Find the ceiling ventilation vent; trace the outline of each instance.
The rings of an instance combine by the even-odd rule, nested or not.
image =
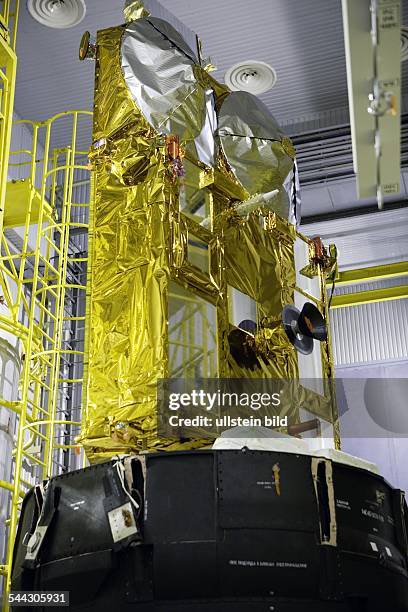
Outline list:
[[[401,61],[405,61],[408,60],[408,27],[404,26],[401,29]]]
[[[84,0],[28,0],[28,9],[32,17],[41,24],[49,27],[63,29],[73,27],[81,22],[85,16],[86,12],[86,8]]]
[[[225,74],[225,83],[232,91],[244,91],[256,95],[269,91],[275,85],[277,78],[275,70],[268,64],[263,61],[252,61],[241,62],[231,67]]]

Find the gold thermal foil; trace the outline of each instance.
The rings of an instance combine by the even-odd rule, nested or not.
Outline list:
[[[124,10],[124,15],[127,23],[150,15],[149,11],[145,8],[144,3],[140,0],[126,0]]]
[[[226,272],[228,283],[243,293],[251,297],[257,302],[262,316],[280,318],[283,307],[287,304],[287,292],[283,288],[282,278],[285,283],[294,287],[293,250],[283,247],[281,242],[275,239],[273,234],[265,231],[259,224],[259,217],[255,212],[242,224],[231,224],[224,229],[225,240],[228,247],[225,251]],[[289,271],[289,278],[283,275]]]
[[[96,80],[94,142],[90,157],[95,169],[91,265],[90,277],[91,293],[89,336],[89,357],[87,391],[88,401],[84,411],[83,427],[80,439],[92,461],[99,460],[118,452],[138,451],[149,448],[180,448],[177,442],[169,440],[160,441],[157,436],[156,397],[157,379],[167,376],[167,290],[170,272],[168,250],[172,233],[170,219],[170,202],[177,191],[166,154],[165,140],[153,130],[135,106],[124,81],[120,68],[120,47],[123,27],[99,32]],[[184,444],[182,448],[192,448],[209,443],[193,441]]]
[[[281,313],[285,304],[293,304],[296,281],[294,258],[295,228],[277,214],[261,208],[242,218],[234,212],[237,205],[249,198],[249,191],[231,170],[222,152],[206,165],[198,154],[197,131],[191,123],[181,135],[163,134],[150,123],[141,109],[122,72],[122,44],[126,31],[126,26],[98,32],[93,145],[89,156],[94,169],[94,198],[92,210],[89,292],[87,403],[83,411],[83,425],[80,439],[90,461],[101,461],[117,453],[204,448],[209,446],[209,439],[176,440],[159,438],[157,430],[157,382],[171,375],[240,378],[299,378],[298,358],[281,325]],[[258,331],[252,336],[247,333],[248,347],[256,354],[257,364],[253,369],[240,366],[231,354],[230,334],[237,324],[231,317],[231,293],[235,289],[256,303]],[[299,391],[282,409],[293,424],[299,421],[300,409],[307,403],[307,409],[327,420],[332,420],[332,411],[324,397],[306,391]],[[229,91],[214,81],[203,68],[194,64],[194,72],[201,91],[213,91],[213,106],[218,112]],[[276,160],[283,159],[291,154],[289,143],[282,141],[277,147]],[[331,375],[330,352],[326,345],[322,350],[323,371]],[[198,100],[192,96],[189,114],[199,116]],[[282,166],[280,186],[287,168]],[[188,122],[189,113],[182,120]]]

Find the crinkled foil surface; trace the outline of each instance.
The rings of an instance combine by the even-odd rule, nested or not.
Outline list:
[[[124,15],[127,22],[131,22],[132,21],[149,15],[149,11],[144,7],[144,3],[140,0],[125,0]]]
[[[257,132],[256,118],[230,125],[231,134],[227,136],[228,116],[232,122],[232,110],[221,113],[224,152],[214,147],[201,163],[196,138],[204,137],[205,148],[214,135],[216,114],[229,101],[227,88],[218,84],[196,63],[193,55],[168,27],[164,35],[144,19],[129,25],[98,32],[94,121],[94,145],[89,155],[95,171],[90,241],[88,345],[89,357],[81,439],[90,461],[100,461],[115,454],[157,449],[174,450],[209,446],[209,439],[181,440],[159,439],[157,432],[157,380],[171,376],[179,354],[193,355],[194,343],[206,348],[206,362],[215,364],[216,376],[240,378],[278,377],[295,379],[298,375],[297,355],[279,323],[283,306],[293,302],[296,280],[293,251],[296,234],[293,226],[270,210],[256,211],[244,219],[234,212],[234,206],[247,198],[252,188],[232,172],[224,155],[229,149],[225,142],[239,128],[241,142],[246,142],[243,153],[251,167],[259,162],[263,170],[256,174],[257,190],[269,190],[283,182],[292,162],[279,141],[280,131],[259,116],[261,131]],[[233,327],[228,296],[231,287],[254,299],[265,326],[253,340],[259,353],[259,366],[253,370],[239,366],[231,354],[228,336]],[[180,136],[179,158],[172,158],[163,132]],[[324,400],[313,398],[310,403],[314,412],[330,421],[332,415]],[[201,332],[191,341],[193,329],[185,314],[189,308],[199,320]],[[281,409],[297,423],[301,400]],[[251,153],[252,138],[265,143],[265,155],[258,147]],[[189,193],[186,208],[181,212],[180,193]],[[323,353],[326,374],[330,371],[329,353]],[[155,71],[156,63],[163,62],[169,72]],[[200,222],[210,214],[211,227],[204,227]],[[203,361],[190,361],[189,367],[203,367]],[[236,143],[229,155],[236,155],[240,145]],[[139,81],[126,74],[126,64]],[[190,104],[182,104],[187,95]]]
[[[135,20],[127,26],[122,38],[121,53],[121,63],[124,77],[130,93],[139,109],[150,124],[159,133],[176,135],[183,141],[188,143],[189,148],[201,162],[212,165],[214,161],[215,145],[214,136],[217,125],[214,96],[213,92],[206,81],[197,74],[197,57],[177,31],[171,25],[159,18],[149,17]]]
[[[294,150],[265,105],[254,95],[244,92],[231,92],[224,101],[220,109],[218,134],[227,160],[236,176],[250,194],[263,193],[281,187],[287,176],[293,167]],[[288,213],[287,206],[279,201],[276,212],[287,219]]]
[[[131,95],[147,120],[159,133],[174,134],[185,140],[193,139],[200,134],[205,122],[205,90],[197,81],[195,74],[196,57],[175,29],[161,19],[149,17],[132,22],[127,26],[122,39],[121,57],[124,76]]]

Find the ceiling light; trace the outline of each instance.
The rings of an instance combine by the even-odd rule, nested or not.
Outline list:
[[[84,0],[28,0],[27,6],[30,13],[33,18],[43,25],[54,28],[60,29],[73,27],[81,22],[85,16],[86,12],[86,6]]]
[[[243,91],[255,94],[260,94],[269,90],[275,85],[277,78],[275,70],[267,63],[260,61],[248,60],[250,61],[241,62],[231,67],[225,74],[225,83],[232,91]]]

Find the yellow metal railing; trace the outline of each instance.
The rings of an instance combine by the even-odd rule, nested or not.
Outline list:
[[[76,183],[85,184],[89,182],[88,152],[78,149],[78,135],[90,130],[91,113],[84,111],[68,111],[39,124],[27,121],[17,122],[17,126],[27,125],[32,132],[32,148],[13,156],[13,168],[24,168],[25,178],[14,182],[9,187],[25,188],[19,205],[20,209],[11,216],[7,213],[10,206],[15,208],[15,200],[6,200],[4,219],[12,219],[11,226],[5,224],[2,236],[2,252],[0,258],[0,284],[5,313],[0,316],[0,330],[20,340],[21,369],[19,397],[14,401],[0,399],[0,407],[14,413],[17,419],[16,440],[13,458],[12,482],[0,482],[0,488],[9,492],[9,508],[7,554],[4,564],[0,567],[5,582],[3,611],[8,610],[7,595],[10,585],[13,548],[22,497],[33,484],[61,472],[65,467],[66,453],[74,453],[77,448],[74,442],[80,426],[80,406],[69,405],[70,397],[81,397],[82,371],[84,356],[83,342],[71,337],[73,328],[85,320],[86,267],[87,257],[77,236],[79,231],[85,242],[88,225],[88,201],[76,201],[81,192]],[[55,136],[62,121],[68,123],[71,131],[70,141],[65,147],[54,148]],[[77,302],[84,303],[84,312],[75,312]],[[32,471],[26,476],[27,464]]]
[[[3,0],[0,6],[0,230],[2,223],[2,216],[5,203],[8,163],[10,147],[12,123],[13,119],[14,97],[16,77],[17,59],[15,52],[17,30],[19,10],[19,0]]]
[[[1,36],[6,40],[14,51],[16,47],[16,40],[18,24],[20,0],[2,0],[0,7],[0,26]]]
[[[184,294],[181,298],[179,295],[170,293],[169,298],[174,303],[178,302],[183,311],[178,322],[169,322],[169,372],[172,377],[187,378],[194,378],[197,374],[196,368],[199,364],[201,377],[214,378],[218,376],[217,365],[217,337],[214,322],[210,320],[207,310],[209,305],[193,295],[189,300]]]

